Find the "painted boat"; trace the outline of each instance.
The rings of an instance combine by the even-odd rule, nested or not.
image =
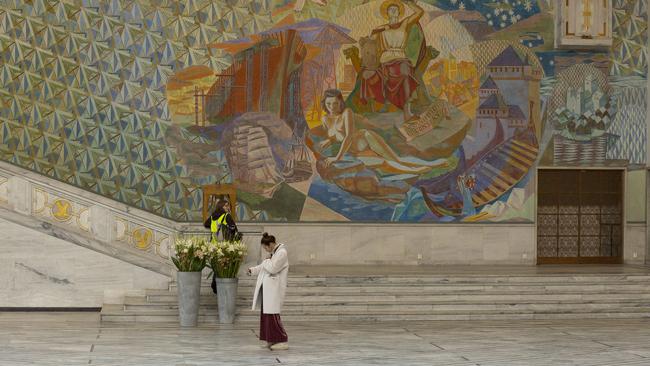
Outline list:
[[[477,210],[483,206],[492,203],[504,194],[508,192],[524,178],[536,160],[539,151],[533,131],[526,131],[507,140],[490,151],[468,168],[463,174],[467,176],[474,176],[475,184],[472,190],[472,204]],[[436,202],[429,194],[424,187],[420,187],[425,203],[432,213],[438,217],[451,216],[455,217],[462,216],[463,201],[462,196],[458,189],[450,190],[444,200]]]

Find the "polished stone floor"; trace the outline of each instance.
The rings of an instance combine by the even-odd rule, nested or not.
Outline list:
[[[171,325],[99,325],[97,314],[50,313],[46,314],[0,313],[0,365],[247,365],[496,365],[650,365],[650,319],[630,320],[461,322],[428,322],[384,324],[298,323],[286,324],[291,350],[272,352],[261,348],[256,338],[257,329],[249,325],[217,326],[184,329]]]

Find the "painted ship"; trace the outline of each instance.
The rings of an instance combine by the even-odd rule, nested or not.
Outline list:
[[[303,139],[300,138],[294,134],[291,144],[291,153],[290,158],[287,162],[282,172],[283,177],[287,183],[301,182],[309,179],[313,173],[312,168],[312,160]]]
[[[529,130],[514,136],[491,150],[467,169],[462,175],[474,177],[471,197],[473,206],[477,212],[484,206],[494,202],[513,188],[525,177],[536,160],[539,151],[533,130]],[[459,188],[452,189],[445,193],[443,198],[440,194],[434,196],[428,193],[425,187],[420,187],[425,202],[432,213],[439,217],[449,216],[456,217],[463,216],[463,198]]]

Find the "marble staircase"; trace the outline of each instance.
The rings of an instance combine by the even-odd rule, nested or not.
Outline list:
[[[627,318],[639,318],[650,317],[650,272],[640,271],[636,273],[595,273],[512,275],[459,274],[453,275],[430,274],[386,275],[322,275],[291,274],[282,316],[284,321],[388,321],[534,319]],[[148,290],[145,295],[127,297],[123,305],[104,306],[101,317],[103,322],[177,322],[177,301],[175,284],[171,283],[169,290]],[[254,281],[250,278],[241,278],[238,299],[238,322],[257,322],[260,312],[250,310]],[[200,321],[209,324],[217,324],[217,302],[207,282],[203,285]]]

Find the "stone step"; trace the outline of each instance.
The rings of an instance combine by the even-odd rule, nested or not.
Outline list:
[[[301,287],[288,285],[287,296],[295,294],[347,294],[370,293],[411,293],[424,294],[429,293],[433,294],[442,293],[463,293],[476,292],[480,293],[491,292],[514,292],[519,293],[524,292],[528,293],[538,291],[554,291],[571,292],[594,291],[613,292],[621,290],[644,292],[650,292],[650,282],[645,283],[630,283],[610,284],[590,283],[574,284],[576,283],[562,284],[525,284],[515,285],[511,284],[477,285],[443,285],[381,286],[318,286]],[[156,295],[171,292],[166,290],[147,290],[146,295]],[[254,288],[239,287],[238,293],[254,292]],[[205,295],[212,293],[212,290],[200,292]]]
[[[473,294],[447,295],[360,295],[334,296],[325,295],[303,296],[286,296],[285,305],[330,304],[345,303],[349,304],[360,303],[398,303],[402,304],[421,303],[477,303],[492,302],[503,303],[518,302],[522,303],[537,302],[580,302],[584,303],[593,302],[607,302],[650,301],[650,293],[590,293],[568,294],[547,293],[542,294],[499,294],[495,295]],[[142,297],[125,297],[125,304],[177,304],[177,294]],[[201,304],[217,304],[216,296],[201,296]],[[238,304],[252,304],[252,296],[240,295],[237,299]]]
[[[619,302],[585,303],[580,302],[568,303],[559,303],[499,303],[465,304],[454,303],[440,304],[345,304],[319,305],[306,305],[284,306],[282,312],[283,316],[317,314],[321,315],[338,314],[389,314],[393,313],[406,314],[424,313],[428,314],[443,313],[463,313],[468,312],[472,313],[515,312],[577,312],[612,311],[640,309],[650,309],[650,302]],[[127,314],[154,315],[174,315],[179,311],[175,306],[147,305],[127,305],[122,308],[108,309],[103,309],[102,313],[107,314],[115,312]],[[211,315],[217,313],[217,306],[200,306],[199,315]],[[237,310],[239,314],[258,313],[246,306],[239,306]]]
[[[455,277],[445,276],[363,276],[359,277],[337,276],[311,276],[289,275],[288,284],[299,284],[303,286],[333,286],[355,284],[371,285],[376,284],[411,285],[434,284],[448,284],[452,283],[467,284],[508,283],[514,284],[519,283],[552,283],[583,282],[606,283],[633,282],[645,282],[650,281],[650,275],[633,274],[627,275],[620,274],[604,275],[595,274],[575,275],[556,275],[514,276],[468,275]],[[250,278],[243,277],[239,279],[239,286],[254,286],[256,281]],[[202,287],[210,288],[210,281],[203,281]],[[173,281],[170,285],[170,289],[175,289],[177,284]]]
[[[627,319],[650,318],[650,313],[634,312],[627,313],[623,312],[603,313],[537,313],[515,314],[460,314],[438,315],[385,314],[371,315],[334,315],[302,316],[283,317],[283,322],[290,324],[296,322],[304,323],[331,322],[368,322],[411,321],[472,321],[505,320],[533,320],[586,319]],[[101,321],[108,323],[154,323],[179,324],[178,316],[166,316],[102,315]],[[253,327],[257,327],[259,323],[259,314],[249,317],[238,317],[235,323],[244,324],[249,324]],[[199,317],[199,325],[218,325],[218,317]]]
[[[544,319],[612,318],[637,318],[650,317],[650,276],[643,274],[571,274],[496,276],[485,275],[331,276],[310,276],[291,274],[282,316],[284,321],[392,321],[415,320]],[[123,305],[108,306],[102,310],[102,320],[114,322],[178,322],[178,302],[175,283],[171,283],[168,290],[146,290],[144,295],[127,296]],[[238,322],[259,322],[259,312],[250,310],[255,283],[255,278],[245,277],[240,279],[237,298]],[[203,280],[200,313],[201,321],[211,325],[217,322],[217,299],[209,286],[209,281]]]
[[[599,312],[597,313],[534,313],[504,314],[438,314],[432,315],[414,314],[385,314],[363,315],[328,315],[306,316],[282,316],[283,323],[291,323],[296,322],[303,323],[307,322],[311,323],[324,322],[368,322],[372,323],[381,322],[414,321],[478,321],[501,320],[544,320],[577,319],[629,319],[650,318],[650,312]],[[259,321],[259,313],[255,316],[239,316],[236,321],[238,323],[250,324],[254,327]]]
[[[176,313],[178,316],[178,307],[167,307],[144,305],[140,306],[134,305],[133,308],[127,309],[125,305],[119,305],[115,308],[108,308],[103,307],[101,313],[106,314],[118,313],[128,315],[128,314],[139,315],[167,315]],[[207,306],[200,306],[199,311],[199,316],[211,316],[218,313],[217,307]]]
[[[358,309],[342,312],[338,309],[322,309],[314,316],[351,315],[355,315],[359,316],[366,315],[382,316],[399,315],[481,315],[504,314],[577,314],[600,313],[650,313],[650,304],[638,304],[638,306],[620,306],[617,304],[600,304],[606,306],[592,306],[586,307],[581,304],[572,304],[572,306],[561,306],[557,307],[516,305],[490,308],[472,309],[464,309],[460,307],[428,308],[401,309],[397,312],[390,308],[378,308]],[[302,317],[310,315],[300,311],[282,309],[282,319],[292,319],[295,317]],[[259,311],[255,311],[248,309],[239,309],[238,314],[240,318],[249,317],[247,316],[259,318]]]
[[[497,316],[512,316],[507,319],[532,318],[545,316],[549,319],[566,318],[570,315],[592,317],[596,315],[603,317],[613,317],[617,314],[634,314],[638,317],[650,317],[650,306],[645,306],[608,307],[586,308],[582,307],[566,308],[531,308],[516,306],[510,308],[478,309],[470,312],[459,308],[429,309],[402,309],[398,312],[394,312],[389,309],[364,310],[344,312],[322,309],[314,314],[307,314],[290,311],[283,311],[282,316],[283,321],[294,321],[305,320],[310,321],[368,319],[372,318],[383,321],[392,320],[442,320],[448,316],[450,321],[455,318],[482,319]],[[166,309],[157,311],[149,310],[140,312],[120,311],[102,311],[102,321],[150,321],[154,322],[161,321],[178,322],[178,309]],[[237,320],[238,322],[259,321],[259,311],[245,310],[239,310]],[[219,317],[216,308],[214,312],[200,313],[199,320],[211,322]]]
[[[104,305],[100,314],[100,318],[102,322],[137,323],[162,323],[173,322],[178,323],[178,309],[174,309],[152,310],[148,309],[144,311],[131,311],[125,310],[123,305]],[[214,324],[218,323],[218,312],[216,308],[214,309],[200,309],[198,322],[201,324]]]
[[[341,314],[349,314],[398,313],[402,314],[412,312],[438,313],[442,312],[465,313],[479,313],[496,311],[501,312],[542,312],[546,311],[561,312],[589,312],[603,310],[612,310],[646,308],[650,311],[650,302],[642,303],[631,303],[626,303],[500,303],[466,304],[453,303],[441,304],[364,304],[316,305],[294,306],[283,307],[283,312],[290,314],[294,313]]]
[[[650,301],[642,302],[630,300],[626,301],[605,301],[583,302],[579,301],[567,302],[550,301],[510,302],[442,302],[430,303],[424,302],[403,304],[399,303],[394,304],[382,303],[352,304],[348,303],[317,304],[284,304],[283,313],[290,314],[325,314],[334,313],[338,314],[357,313],[403,313],[409,311],[452,311],[481,312],[485,310],[496,310],[500,309],[511,310],[539,310],[550,309],[557,310],[562,309],[567,310],[584,309],[588,310],[650,307]],[[123,308],[124,312],[140,312],[174,310],[178,310],[178,305],[172,304],[125,304]],[[200,308],[202,314],[217,311],[217,304],[202,304]],[[237,305],[240,312],[246,312],[250,305],[241,303]]]
[[[179,319],[178,315],[174,316],[164,315],[151,315],[129,314],[101,314],[101,322],[112,323],[174,323],[179,324]],[[213,316],[199,316],[198,323],[201,324],[218,324],[218,314]],[[253,322],[252,318],[249,322]]]

